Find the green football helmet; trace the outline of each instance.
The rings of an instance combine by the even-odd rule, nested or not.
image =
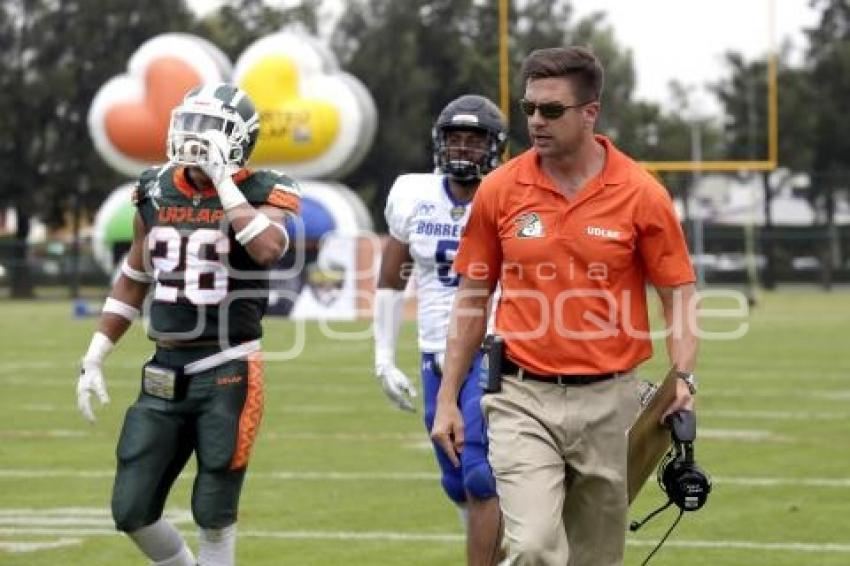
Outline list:
[[[226,136],[228,143],[226,154],[227,165],[239,168],[244,166],[255,147],[260,131],[259,116],[253,103],[245,92],[232,84],[220,83],[198,86],[187,93],[180,105],[173,110],[167,140],[167,155],[170,162],[194,166],[206,161],[209,149],[206,141],[198,135],[211,130],[222,132]]]

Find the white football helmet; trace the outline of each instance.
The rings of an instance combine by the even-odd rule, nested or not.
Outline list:
[[[209,154],[208,141],[199,137],[199,134],[212,130],[221,132],[226,136],[228,143],[226,154],[227,165],[237,168],[244,166],[254,148],[259,135],[259,116],[253,103],[244,91],[231,84],[220,83],[198,86],[187,93],[180,105],[173,110],[167,140],[167,156],[171,162],[193,166],[199,165],[207,160]]]

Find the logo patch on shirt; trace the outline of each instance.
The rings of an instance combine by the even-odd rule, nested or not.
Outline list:
[[[620,232],[617,230],[613,230],[599,227],[595,226],[586,226],[586,233],[591,236],[603,238],[608,239],[615,239],[615,240],[620,238]]]
[[[459,221],[464,215],[466,211],[466,205],[457,205],[452,207],[450,211],[450,216],[453,221]]]
[[[413,215],[415,219],[420,217],[425,218],[432,217],[436,211],[436,205],[428,202],[421,202],[416,205]]]
[[[145,191],[148,197],[153,205],[155,209],[159,210],[160,206],[158,201],[162,198],[162,191],[161,186],[159,182],[159,177],[150,181],[145,185]]]
[[[519,238],[541,238],[545,235],[543,223],[536,212],[521,214],[514,222],[519,226],[516,236]]]

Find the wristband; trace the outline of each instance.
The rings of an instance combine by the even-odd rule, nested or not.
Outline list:
[[[266,215],[259,211],[240,231],[236,233],[235,237],[238,242],[244,246],[255,238],[268,227],[271,225],[271,221]]]
[[[247,204],[247,200],[243,194],[228,175],[220,183],[216,184],[216,189],[221,203],[224,210],[227,211],[243,204]]]
[[[98,331],[94,333],[87,351],[83,358],[83,362],[89,362],[99,364],[101,364],[114,347],[114,343],[103,333]]]
[[[137,270],[131,267],[128,262],[126,258],[123,263],[122,262],[121,271],[125,276],[134,281],[141,283],[148,283],[152,282],[152,276],[145,272]]]
[[[128,304],[108,296],[101,311],[104,313],[111,313],[122,317],[131,322],[140,315],[140,310]]]

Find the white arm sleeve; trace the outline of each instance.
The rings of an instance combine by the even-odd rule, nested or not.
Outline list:
[[[374,302],[374,321],[373,325],[375,348],[375,363],[376,369],[387,366],[394,366],[396,345],[403,317],[404,292],[388,288],[380,288],[375,291]]]

